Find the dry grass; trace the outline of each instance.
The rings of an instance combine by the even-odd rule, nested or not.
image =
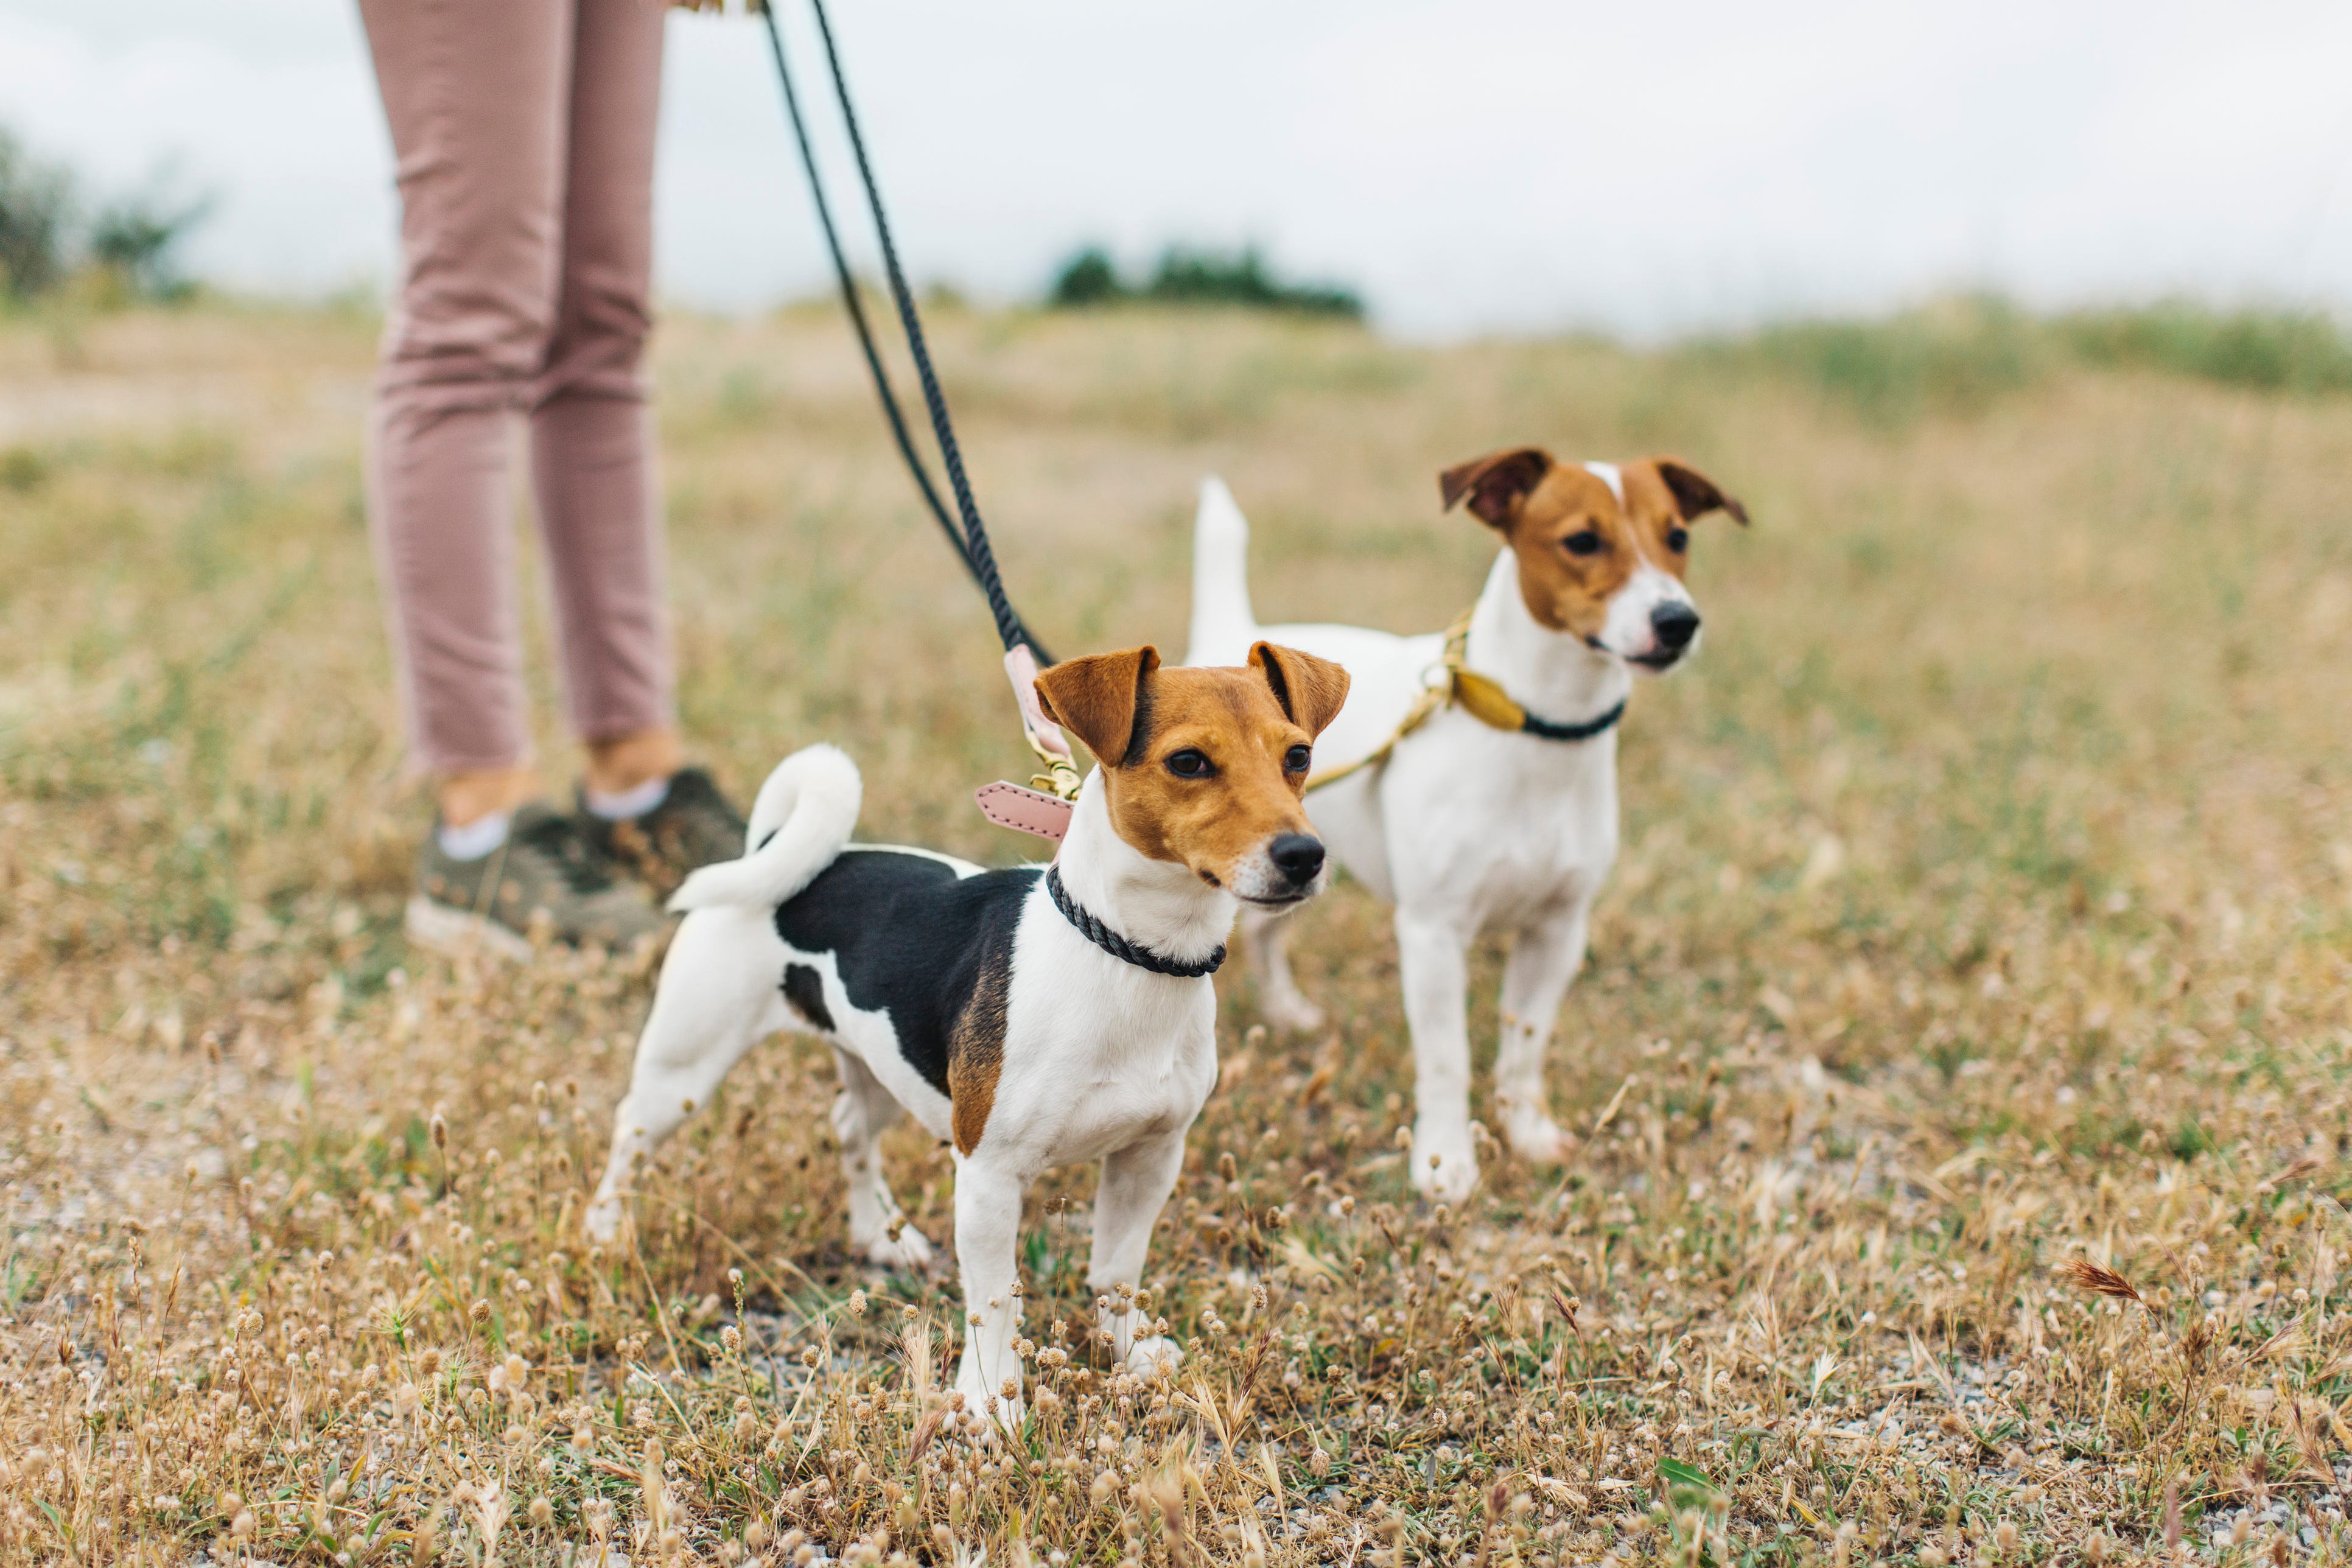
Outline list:
[[[1560,1171],[1499,1158],[1461,1214],[1416,1207],[1394,1146],[1411,1089],[1383,914],[1344,888],[1305,918],[1302,976],[1345,1023],[1327,1040],[1248,1033],[1251,976],[1226,975],[1226,1068],[1149,1263],[1152,1303],[1196,1349],[1174,1388],[1108,1374],[1080,1280],[1085,1173],[1038,1192],[1025,1258],[1039,1380],[1021,1442],[980,1448],[939,1388],[958,1317],[936,1283],[869,1274],[846,1255],[824,1131],[830,1066],[802,1043],[765,1047],[667,1154],[632,1250],[600,1254],[575,1229],[648,982],[555,954],[527,973],[458,967],[404,951],[396,918],[420,804],[401,775],[360,507],[355,436],[373,324],[351,318],[221,311],[0,324],[0,1553],[14,1561],[583,1562],[599,1542],[636,1561],[1110,1563],[2073,1562],[2344,1559],[2347,1075],[2352,1060],[2352,406],[2070,370],[1959,413],[1871,423],[1732,354],[1647,359],[1568,342],[1408,352],[1345,328],[1214,318],[948,319],[941,343],[1016,590],[1058,648],[1181,641],[1191,485],[1218,468],[1255,513],[1262,611],[1433,627],[1474,592],[1487,542],[1433,504],[1440,464],[1528,437],[1595,455],[1678,448],[1744,495],[1759,526],[1702,531],[1696,574],[1711,638],[1696,668],[1642,691],[1624,744],[1628,846],[1556,1051],[1555,1112],[1585,1140]],[[908,501],[836,322],[805,312],[751,326],[677,321],[661,353],[688,727],[739,786],[803,741],[840,740],[866,771],[868,832],[1007,860],[1024,852],[967,805],[972,784],[1022,767],[982,614]],[[892,1158],[917,1223],[947,1234],[949,1165],[904,1131]],[[1490,952],[1474,1023],[1492,1036]]]

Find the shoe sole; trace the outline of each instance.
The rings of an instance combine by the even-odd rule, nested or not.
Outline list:
[[[531,943],[520,934],[482,916],[442,903],[420,894],[412,897],[405,909],[404,930],[409,942],[455,958],[485,952],[510,961],[528,962],[535,955]]]

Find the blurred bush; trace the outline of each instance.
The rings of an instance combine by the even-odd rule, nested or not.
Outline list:
[[[127,298],[173,300],[186,296],[193,287],[177,266],[179,247],[210,210],[210,201],[173,202],[160,187],[111,199],[86,219],[73,171],[37,156],[5,128],[0,128],[0,297],[28,300],[72,285],[102,300]]]
[[[1091,307],[1132,297],[1105,249],[1092,247],[1083,249],[1064,265],[1048,291],[1048,305],[1060,309]]]
[[[2171,301],[2142,309],[2084,311],[2060,318],[2055,326],[2077,358],[2094,364],[2158,368],[2224,384],[2305,393],[2352,391],[2352,341],[2334,320],[2320,312],[2247,310],[2220,313],[2189,302]]]
[[[1892,426],[1906,424],[1925,414],[1963,414],[1981,411],[2003,394],[2032,383],[2045,365],[2046,349],[2036,323],[1997,297],[1971,296],[1948,300],[1877,321],[1804,321],[1768,326],[1738,337],[1705,338],[1685,345],[1681,356],[1721,372],[1763,374],[1806,385],[1829,401],[1846,405],[1869,423]]]
[[[1126,282],[1103,247],[1087,247],[1064,264],[1048,292],[1047,304],[1057,309],[1091,307],[1129,300],[1184,306],[1256,309],[1361,320],[1365,310],[1360,295],[1341,286],[1287,282],[1274,275],[1254,246],[1234,255],[1172,245],[1162,253],[1150,277],[1139,285]]]
[[[2226,385],[2309,394],[2352,392],[2352,336],[2325,313],[2278,309],[2221,310],[2183,300],[2034,316],[1996,295],[1969,295],[1946,299],[1876,320],[1813,320],[1766,326],[1745,333],[1696,339],[1673,353],[1687,367],[1716,374],[1768,377],[1800,385],[1876,426],[1901,427],[1925,416],[1965,416],[1981,412],[2008,394],[2032,385],[2053,369],[2068,364],[2165,373]]]
[[[37,161],[9,132],[0,128],[0,292],[21,296],[38,294],[54,286],[63,274],[72,205],[72,178],[64,169]]]

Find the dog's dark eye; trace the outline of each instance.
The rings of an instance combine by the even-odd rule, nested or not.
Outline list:
[[[1665,538],[1665,542],[1670,550],[1678,553],[1685,550],[1688,540],[1688,531],[1685,529],[1678,526],[1668,529]]]
[[[1311,752],[1309,747],[1302,744],[1290,747],[1286,755],[1285,763],[1286,771],[1292,773],[1304,773],[1309,768],[1311,762]]]
[[[1166,760],[1166,765],[1171,772],[1180,777],[1197,778],[1209,776],[1213,771],[1213,765],[1205,754],[1195,749],[1187,748],[1171,754]]]
[[[1587,529],[1567,536],[1561,542],[1570,553],[1580,556],[1589,556],[1599,552],[1605,543],[1598,531]]]

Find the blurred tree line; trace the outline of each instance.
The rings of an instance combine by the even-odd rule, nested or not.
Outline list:
[[[1194,306],[1224,306],[1286,311],[1360,320],[1365,312],[1360,296],[1347,288],[1327,284],[1302,284],[1285,280],[1273,274],[1255,247],[1230,255],[1172,245],[1163,252],[1151,274],[1138,282],[1126,279],[1103,247],[1086,247],[1063,265],[1049,290],[1046,303],[1056,309],[1080,308],[1133,301]]]

